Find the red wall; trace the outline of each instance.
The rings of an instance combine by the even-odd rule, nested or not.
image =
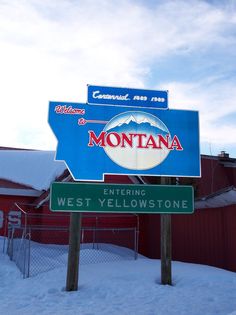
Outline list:
[[[232,185],[236,186],[236,168],[230,167],[225,167],[219,159],[213,159],[202,157],[201,160],[201,168],[202,172],[201,177],[202,178],[196,179],[196,187],[197,197],[207,196],[226,187],[232,186]]]
[[[231,270],[236,272],[236,237],[235,233],[236,229],[236,205],[222,208],[196,210],[194,214],[184,215],[172,215],[172,256],[173,260],[204,264],[210,265]],[[140,252],[151,258],[160,258],[160,215],[148,215],[140,217]]]
[[[10,216],[9,218],[10,222],[11,222],[15,224],[19,223],[21,224],[24,219],[21,212],[14,205],[15,201],[16,202],[20,204],[30,204],[35,198],[30,197],[18,196],[10,196],[0,195],[0,236],[3,236],[7,219],[8,213]]]

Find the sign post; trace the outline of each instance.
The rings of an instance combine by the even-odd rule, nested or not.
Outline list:
[[[161,283],[164,284],[172,285],[171,262],[171,243],[172,245],[171,238],[171,214],[161,214]],[[161,177],[161,183],[164,184],[170,184],[171,179],[169,178],[165,178]]]
[[[171,252],[172,248],[171,231],[171,214],[161,214],[161,267],[161,283],[164,285],[172,285],[172,276],[171,263],[172,257]],[[169,184],[170,180],[170,178],[161,178],[161,183],[164,184]]]
[[[80,244],[81,228],[81,220],[82,214],[80,213],[74,213],[72,212],[70,216],[70,224],[69,245],[68,259],[67,272],[66,291],[77,291],[78,289],[78,277],[79,271],[78,273],[79,263]]]
[[[161,283],[164,285],[172,285],[172,273],[171,262],[172,258],[171,251],[172,247],[171,234],[171,215],[169,214],[161,214]]]

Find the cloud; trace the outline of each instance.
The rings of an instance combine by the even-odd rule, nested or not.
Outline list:
[[[155,1],[151,2],[130,0],[96,1],[48,0],[42,1],[36,0],[20,1],[13,0],[0,2],[0,37],[1,57],[0,61],[1,107],[0,122],[1,126],[0,145],[13,145],[42,148],[55,148],[56,142],[47,124],[48,101],[52,100],[82,102],[86,102],[86,84],[92,84],[144,88],[169,89],[172,108],[198,109],[201,114],[201,134],[204,142],[209,136],[214,143],[221,139],[221,135],[213,130],[214,122],[233,110],[235,95],[234,88],[235,82],[233,61],[235,57],[235,35],[236,11],[232,9],[233,2],[187,1]],[[228,131],[226,124],[222,130]]]
[[[169,96],[169,107],[171,108],[187,110],[195,110],[199,111],[200,126],[200,133],[202,145],[201,153],[210,154],[213,152],[217,155],[222,149],[230,152],[234,155],[236,154],[235,145],[236,125],[230,124],[224,118],[227,112],[228,116],[235,114],[236,110],[235,104],[236,92],[232,83],[218,81],[217,78],[208,78],[207,80],[194,83],[186,83],[172,82],[168,84]]]

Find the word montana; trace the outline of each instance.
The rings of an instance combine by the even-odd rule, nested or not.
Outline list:
[[[183,148],[179,139],[175,134],[172,139],[169,134],[164,136],[160,134],[155,135],[142,133],[124,133],[110,132],[102,131],[97,137],[93,130],[88,131],[89,136],[89,140],[88,145],[90,147],[96,146],[103,147],[109,146],[110,147],[118,147],[125,148],[127,147],[145,149],[151,148],[152,149],[163,149],[165,148],[170,150],[174,150],[182,151]]]

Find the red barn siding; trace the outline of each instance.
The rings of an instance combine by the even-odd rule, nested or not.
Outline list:
[[[227,269],[236,271],[236,205],[232,205],[228,207],[226,207],[227,209],[224,213],[224,230],[225,250],[225,264],[226,264],[225,268]]]
[[[211,158],[202,156],[201,161],[201,165],[202,173],[200,178],[196,180],[197,184],[197,197],[202,196],[206,196],[223,188],[228,187],[232,185],[236,186],[236,168],[230,167],[225,167],[221,161],[217,158]]]
[[[221,212],[218,210],[209,209],[211,210],[198,210],[195,214],[187,216],[188,215],[173,216],[172,224],[173,234],[173,259],[192,262],[196,262],[204,264],[214,265],[218,267],[224,267],[224,243],[222,230],[223,226],[221,222]]]
[[[32,197],[16,196],[0,195],[0,236],[3,236],[4,234],[5,225],[7,220],[8,215],[10,211],[16,211],[17,213],[17,215],[12,215],[12,220],[17,220],[15,219],[22,221],[22,215],[21,213],[14,205],[15,202],[20,203],[18,204],[30,203],[36,198]]]
[[[236,272],[236,206],[230,206],[222,208],[196,210],[194,214],[186,215],[172,215],[172,256],[173,260],[204,264],[210,265],[231,270]],[[160,215],[147,215],[146,218],[140,218],[140,252],[145,255],[151,258],[160,258]]]

